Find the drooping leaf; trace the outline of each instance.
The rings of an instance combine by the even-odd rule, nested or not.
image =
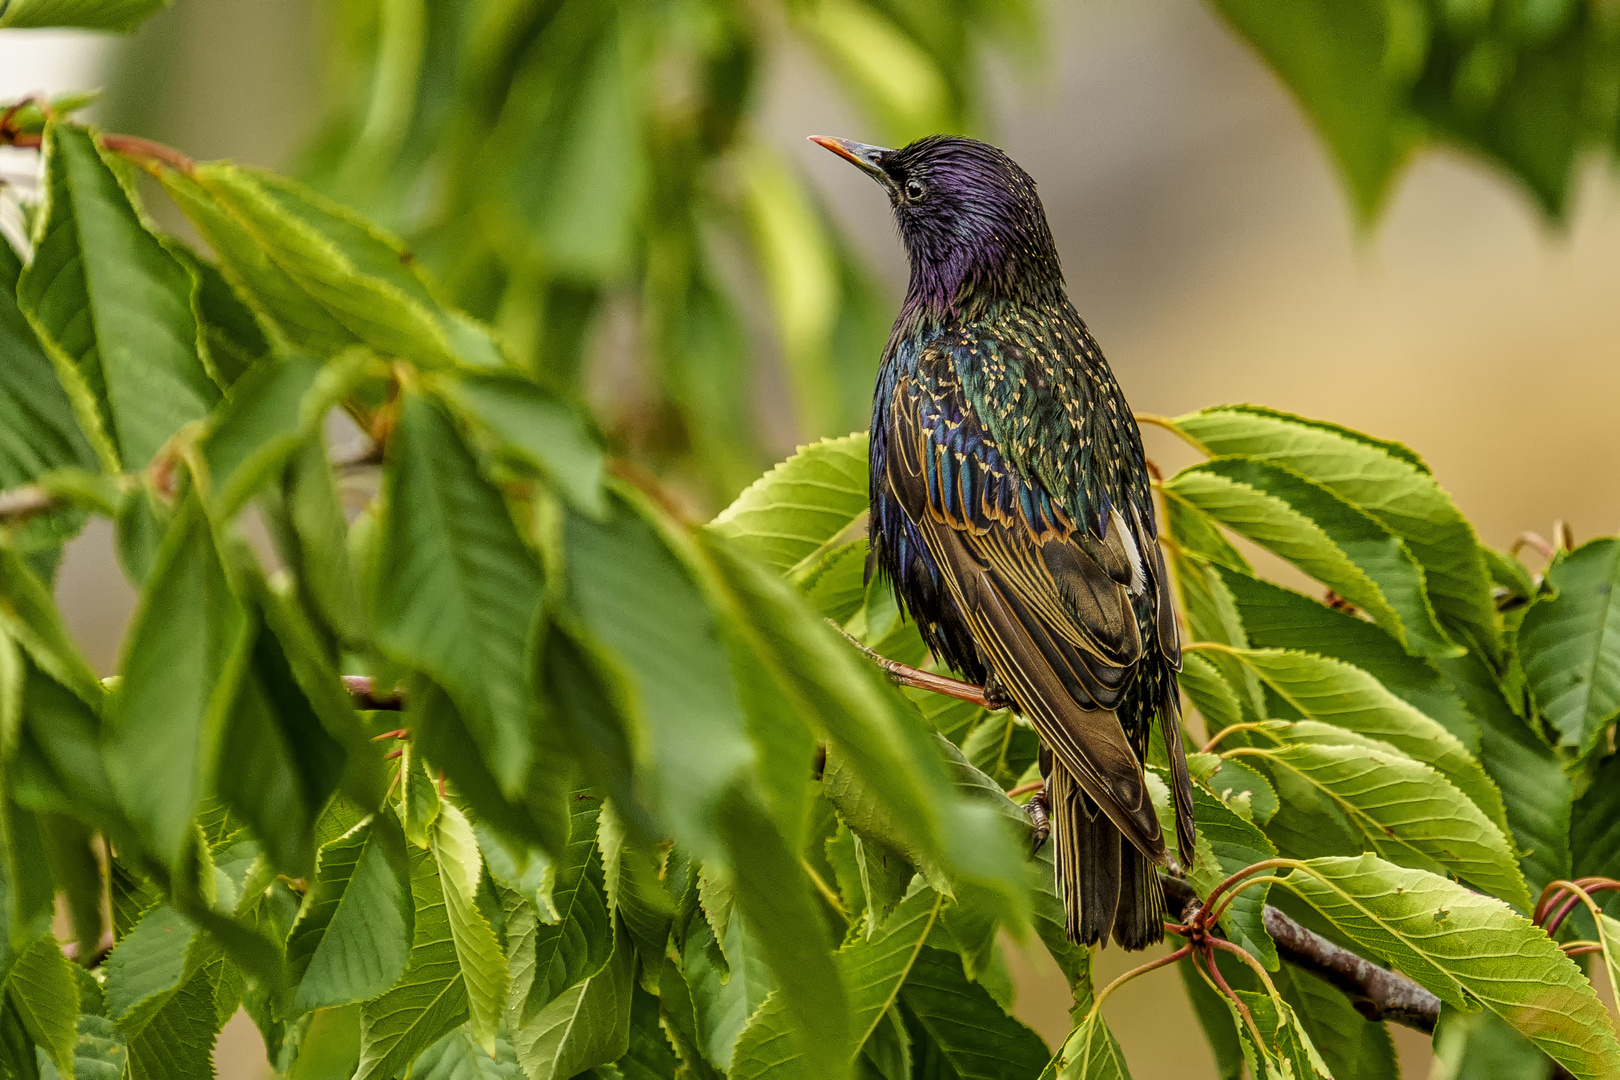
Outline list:
[[[941,896],[920,883],[894,913],[869,937],[861,937],[844,945],[836,955],[840,971],[850,994],[851,1057],[872,1037],[893,1005],[945,902]],[[738,1040],[729,1075],[737,1080],[796,1080],[814,1076],[791,1034],[791,1025],[779,995],[771,997],[754,1015]]]
[[[252,629],[247,613],[232,591],[200,502],[193,496],[185,499],[168,531],[131,626],[120,665],[122,680],[111,702],[107,767],[112,784],[137,833],[155,855],[174,866],[191,840],[191,820],[211,781],[228,711],[249,660]]]
[[[1612,755],[1601,764],[1587,790],[1573,810],[1569,836],[1569,846],[1573,856],[1572,871],[1567,878],[1598,876],[1620,880],[1620,755]]]
[[[6,993],[30,1038],[58,1069],[71,1074],[77,1033],[76,1024],[80,1003],[78,983],[72,967],[54,937],[45,937],[18,956],[5,980]]]
[[[1385,526],[1328,489],[1281,465],[1244,457],[1220,457],[1184,470],[1165,483],[1167,488],[1217,520],[1292,563],[1368,613],[1372,620],[1418,656],[1453,654],[1458,650],[1439,626],[1425,591],[1425,575],[1403,541]]]
[[[531,717],[535,709],[529,655],[540,614],[540,569],[523,543],[500,492],[484,479],[444,411],[424,396],[407,394],[390,442],[384,495],[389,509],[370,589],[372,617],[380,645],[395,658],[424,672],[449,693],[486,766],[508,796],[517,794],[528,775],[532,754]]]
[[[1403,33],[1398,9],[1366,4],[1337,4],[1329,0],[1312,0],[1281,11],[1253,0],[1219,0],[1216,6],[1283,79],[1330,148],[1360,218],[1370,220],[1384,204],[1392,180],[1423,131],[1404,98],[1404,80],[1415,76],[1410,59],[1415,51],[1420,64],[1424,40]]]
[[[358,351],[331,365],[302,354],[271,357],[256,365],[235,384],[225,404],[212,415],[202,449],[209,480],[208,504],[213,514],[223,520],[235,514],[318,430],[327,413],[360,372],[368,357]]]
[[[633,983],[634,951],[621,926],[615,932],[613,952],[609,962],[596,975],[565,990],[531,1020],[519,1026],[511,1008],[507,1012],[508,1023],[514,1025],[513,1045],[526,1076],[533,1080],[568,1080],[587,1069],[618,1059],[629,1047]]]
[[[1124,1055],[1098,1010],[1091,1010],[1070,1034],[1059,1052],[1047,1065],[1040,1080],[1131,1080]]]
[[[524,999],[520,1019],[526,1022],[568,988],[598,973],[610,959],[614,945],[612,916],[608,906],[602,858],[597,843],[601,802],[597,796],[581,791],[573,796],[568,846],[556,864],[551,892],[554,920],[538,924],[534,932],[532,947],[534,971]]]
[[[1243,455],[1281,464],[1324,486],[1379,521],[1401,538],[1423,567],[1429,599],[1444,628],[1455,639],[1476,642],[1492,660],[1500,655],[1501,636],[1491,598],[1490,581],[1473,529],[1419,459],[1403,447],[1328,424],[1254,406],[1219,406],[1176,419],[1176,426],[1213,455]]]
[[[1506,698],[1500,683],[1481,658],[1472,653],[1466,656],[1440,662],[1441,671],[1466,702],[1471,713],[1479,720],[1481,761],[1499,785],[1516,849],[1522,853],[1521,865],[1534,891],[1554,880],[1569,878],[1571,871],[1572,784],[1556,752]]]
[[[490,923],[477,906],[476,899],[482,871],[482,859],[471,826],[460,810],[447,800],[433,826],[432,850],[439,872],[451,934],[467,993],[470,1033],[487,1054],[493,1056],[498,1031],[509,988],[505,955]]]
[[[1038,1075],[1049,1059],[1049,1052],[1037,1034],[1003,1011],[982,985],[967,981],[956,955],[926,945],[920,952],[901,990],[902,1003],[962,1080],[1009,1080]]]
[[[784,576],[796,578],[806,576],[864,514],[868,508],[867,434],[861,433],[808,445],[761,477],[710,523],[709,528],[730,539]]]
[[[1607,1077],[1620,1071],[1620,1050],[1604,1008],[1579,969],[1546,934],[1500,902],[1423,871],[1394,866],[1369,854],[1356,858],[1315,859],[1288,877],[1288,887],[1318,910],[1343,934],[1424,986],[1454,1008],[1473,1010],[1478,1002],[1502,1017],[1578,1078]]]
[[[18,282],[18,299],[56,365],[81,423],[110,469],[144,467],[179,427],[203,417],[219,397],[197,351],[198,332],[192,304],[196,283],[189,272],[143,224],[123,185],[104,161],[89,130],[67,123],[54,123],[45,131],[47,209],[32,261]],[[15,3],[0,13],[2,25]]]
[[[297,983],[296,1006],[302,1011],[370,1000],[392,987],[406,970],[413,938],[415,911],[406,852],[396,824],[373,816],[321,848],[317,870],[308,897],[287,941],[288,960]]]
[[[503,453],[540,472],[578,507],[593,515],[603,511],[604,455],[595,435],[590,431],[579,409],[548,393],[532,382],[513,376],[469,375],[440,381],[436,387],[455,412],[468,419]]]
[[[521,1080],[523,1074],[509,1041],[503,1036],[497,1038],[494,1053],[488,1055],[472,1036],[468,1028],[464,1026],[449,1033],[427,1049],[412,1063],[409,1074],[412,1080]]]
[[[1526,611],[1519,636],[1519,650],[1531,695],[1557,735],[1559,746],[1570,747],[1583,755],[1591,751],[1620,712],[1620,538],[1603,538],[1591,541],[1553,563],[1547,573],[1547,582],[1557,594],[1540,598]]]
[[[1201,895],[1205,895],[1228,876],[1258,862],[1276,857],[1276,849],[1258,828],[1243,819],[1199,785],[1194,786],[1194,814],[1201,849],[1206,841],[1214,864],[1205,862],[1201,852],[1192,869],[1192,880]],[[1263,884],[1245,889],[1234,897],[1222,916],[1221,925],[1231,939],[1263,962],[1268,969],[1277,970],[1278,961],[1275,947],[1264,927],[1263,912],[1271,886]]]
[[[415,259],[398,241],[342,207],[285,178],[223,162],[202,163],[185,172],[159,167],[155,171],[168,192],[219,255],[221,271],[288,347],[325,357],[363,343],[384,355],[408,357],[433,366],[461,365],[488,370],[505,364],[485,329],[439,303]]]
[[[75,418],[71,401],[61,385],[52,364],[18,306],[15,287],[22,265],[8,243],[0,243],[0,490],[21,486],[57,469],[99,470],[101,464]]]
[[[953,798],[941,744],[876,668],[837,637],[836,632],[804,607],[802,600],[750,559],[743,558],[707,529],[698,538],[734,599],[746,635],[806,724],[828,741],[828,776],[839,773],[842,785],[823,783],[823,793],[836,804],[847,821],[901,851],[913,865],[949,868],[1001,892],[1008,902],[1008,919],[1021,923],[1026,899],[1021,861],[1010,844],[999,811],[970,800]]]
[[[732,783],[750,769],[755,758],[717,616],[691,573],[650,521],[638,514],[629,500],[615,497],[601,522],[571,513],[564,528],[571,600],[586,628],[622,667],[634,697],[635,720],[645,733],[645,746],[632,745],[637,767],[657,766],[650,774],[649,793],[662,807],[676,839],[707,858],[721,855],[715,825],[718,803]],[[622,812],[633,806],[615,795],[616,804]],[[636,575],[621,573],[624,566],[636,566]]]
[[[361,1057],[353,1080],[387,1080],[425,1049],[462,1023],[468,1016],[467,992],[461,971],[437,867],[431,853],[412,848],[410,883],[415,908],[413,937],[409,964],[400,980],[383,995],[364,1004],[361,1014]]]

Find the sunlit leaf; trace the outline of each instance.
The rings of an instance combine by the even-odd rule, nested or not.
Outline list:
[[[707,526],[728,538],[786,577],[806,576],[868,510],[867,436],[862,433],[822,441],[803,448],[762,476]]]
[[[1481,1004],[1502,1017],[1578,1078],[1606,1077],[1620,1070],[1620,1049],[1604,1008],[1580,970],[1545,933],[1499,901],[1426,872],[1398,867],[1370,856],[1311,860],[1308,870],[1290,874],[1288,887],[1329,919],[1337,930],[1406,974],[1453,1007],[1470,1011]]]
[[[288,960],[298,981],[296,1000],[299,1009],[309,1010],[369,1000],[390,989],[404,972],[409,961],[415,914],[405,849],[396,825],[381,818],[370,818],[322,848],[310,893],[287,941]]]
[[[1522,661],[1533,699],[1558,735],[1558,743],[1584,754],[1591,751],[1620,711],[1620,539],[1606,538],[1589,542],[1555,562],[1548,570],[1547,582],[1557,593],[1537,600],[1525,614],[1519,637]]]

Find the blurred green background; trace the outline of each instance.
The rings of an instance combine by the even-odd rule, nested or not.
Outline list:
[[[1415,446],[1494,546],[1567,519],[1577,539],[1620,529],[1620,193],[1602,162],[1579,164],[1562,224],[1548,224],[1545,195],[1452,150],[1418,156],[1384,197],[1382,218],[1364,229],[1340,173],[1295,100],[1256,54],[1201,0],[825,0],[821,3],[565,0],[180,0],[126,41],[70,32],[0,31],[0,96],[105,85],[97,123],[169,142],[195,157],[227,157],[297,173],[404,234],[457,302],[494,324],[520,356],[588,401],[617,454],[664,477],[701,518],[804,440],[864,427],[877,358],[906,276],[884,198],[857,172],[803,140],[815,133],[894,143],[934,130],[965,130],[1003,145],[1039,182],[1074,296],[1138,411],[1173,415],[1216,402],[1253,401],[1339,422]],[[1109,1001],[1108,1016],[1138,1078],[1212,1076],[1212,1066],[1173,974],[1136,981]],[[133,599],[99,523],[70,547],[57,587],[65,613],[94,663],[110,671]],[[1054,972],[1022,966],[1018,1011],[1054,1045],[1067,1031],[1065,996]],[[217,1056],[225,1080],[263,1075],[256,1030],[239,1020],[223,1034]],[[1411,1077],[1426,1076],[1426,1039],[1395,1029]],[[1151,429],[1148,452],[1168,470],[1188,460],[1183,448]],[[27,184],[31,158],[5,151],[0,177]],[[1117,952],[1102,961],[1100,979],[1124,968]]]

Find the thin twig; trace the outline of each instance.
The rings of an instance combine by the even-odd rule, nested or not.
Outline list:
[[[1346,995],[1357,1011],[1370,1020],[1386,1020],[1432,1034],[1442,1005],[1437,997],[1406,976],[1381,967],[1303,927],[1281,911],[1269,905],[1263,909],[1263,923],[1284,960],[1319,977]],[[1182,913],[1184,923],[1194,917],[1201,903],[1191,885],[1182,878],[1161,875],[1167,899]]]
[[[404,709],[404,695],[397,689],[379,693],[375,687],[372,677],[357,675],[345,675],[341,677],[345,689],[353,699],[357,707],[366,710],[389,711],[399,711]]]

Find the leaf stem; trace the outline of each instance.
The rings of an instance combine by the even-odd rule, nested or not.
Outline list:
[[[1095,1014],[1109,995],[1119,987],[1130,981],[1155,969],[1169,965],[1186,957],[1194,952],[1192,945],[1188,944],[1163,957],[1156,959],[1124,973],[1109,983],[1097,995],[1089,1012]]]
[[[1200,749],[1200,753],[1211,753],[1214,747],[1229,735],[1243,731],[1263,729],[1271,721],[1253,721],[1233,724],[1219,731]]]

